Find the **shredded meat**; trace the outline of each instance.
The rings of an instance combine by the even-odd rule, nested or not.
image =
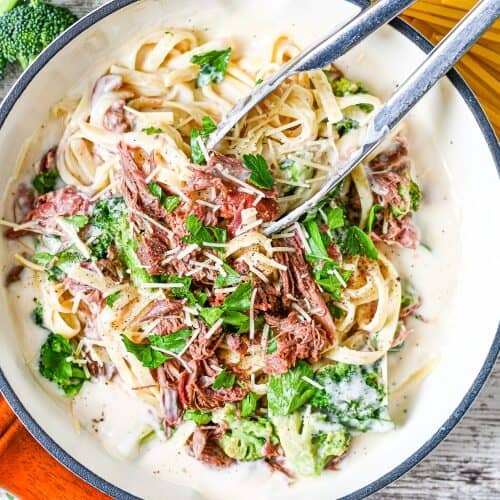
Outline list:
[[[403,321],[400,321],[398,325],[398,329],[397,329],[395,337],[392,342],[391,347],[396,347],[403,343],[408,337],[412,331],[413,330],[409,329]]]
[[[14,221],[17,223],[21,223],[26,217],[29,212],[34,209],[35,195],[35,190],[23,183],[20,183],[18,187],[13,199],[13,211]],[[21,230],[16,231],[14,228],[9,228],[4,233],[7,239],[16,239],[29,234],[29,231]]]
[[[183,311],[183,304],[180,300],[170,299],[160,299],[153,302],[146,312],[141,315],[138,319],[139,322],[151,321],[152,320],[164,317],[166,315],[176,314],[180,315]]]
[[[193,196],[201,197],[210,190],[215,189],[215,199],[210,199],[210,202],[220,207],[217,213],[221,223],[225,221],[229,234],[233,237],[241,222],[241,211],[255,205],[259,219],[266,221],[274,220],[279,214],[279,205],[276,200],[277,194],[275,190],[262,190],[263,197],[256,205],[257,198],[255,194],[246,193],[241,191],[242,185],[222,174],[221,169],[225,170],[233,177],[243,182],[247,181],[250,173],[240,160],[212,151],[209,162],[206,168],[192,168],[193,172],[186,190]]]
[[[296,312],[292,310],[286,318],[282,318],[266,314],[266,321],[276,332],[276,336],[277,350],[273,353],[266,356],[264,372],[271,374],[281,374],[287,372],[299,359],[307,359],[314,363],[318,361],[322,353],[329,344],[327,335],[323,329],[314,322],[307,321]]]
[[[280,459],[273,458],[266,460],[266,462],[273,472],[279,472],[285,475],[288,479],[289,484],[293,483],[296,479],[296,477],[289,469],[285,467],[283,459]]]
[[[42,158],[39,163],[38,170],[40,173],[44,173],[51,169],[55,168],[56,166],[57,150],[57,146],[54,146],[47,151]]]
[[[410,215],[396,217],[391,211],[391,207],[405,207],[410,202],[401,195],[401,185],[407,192],[410,185],[410,172],[411,164],[408,154],[407,142],[399,135],[393,144],[387,149],[375,157],[369,164],[371,171],[371,187],[375,194],[375,202],[385,208],[385,212],[377,214],[372,235],[374,239],[391,244],[396,243],[407,248],[416,248],[418,240],[418,233],[411,220]],[[382,222],[386,218],[386,225]]]
[[[125,100],[119,100],[111,105],[105,113],[103,119],[103,124],[104,128],[112,132],[119,133],[124,133],[130,130],[130,125],[127,119],[126,113],[124,108],[125,104]]]
[[[394,143],[370,161],[370,167],[373,171],[392,170],[401,171],[402,167],[406,170],[409,166],[408,153],[409,153],[407,143],[402,137],[398,135]]]
[[[283,302],[287,307],[291,305],[292,300],[289,296],[296,297],[299,293],[309,307],[309,313],[322,327],[327,336],[327,343],[332,344],[335,339],[335,325],[333,319],[319,288],[312,277],[305,259],[303,250],[296,234],[295,238],[291,238],[280,244],[286,246],[293,247],[296,251],[292,253],[286,252],[277,252],[274,257],[288,268],[286,271],[280,269],[280,274],[282,281],[282,291]]]
[[[280,444],[275,444],[277,445],[272,444],[271,440],[268,436],[265,443],[262,451],[263,451],[264,456],[270,458],[279,456],[282,454]]]
[[[403,319],[415,313],[420,307],[422,305],[420,297],[414,303],[410,305],[403,308],[401,308],[399,316],[400,319]]]
[[[214,334],[207,338],[206,335],[209,329],[204,323],[200,322],[200,332],[191,344],[189,348],[189,353],[194,360],[202,360],[210,358],[214,355],[215,351],[221,343],[223,337],[220,335],[221,329],[220,327]]]
[[[76,189],[74,186],[65,186],[65,187],[48,193],[38,198],[35,203],[34,208],[26,215],[25,222],[33,221],[43,228],[54,228],[57,224],[56,219],[60,217],[67,217],[75,215],[84,215],[88,214],[90,205],[90,200]]]
[[[255,309],[263,312],[276,311],[281,307],[280,299],[281,293],[272,285],[267,283],[261,282],[260,279],[255,288],[257,289],[254,306]]]
[[[406,248],[416,248],[418,240],[418,235],[417,230],[412,221],[410,216],[406,216],[402,218],[396,218],[391,216],[388,221],[388,228],[386,233],[381,235],[376,233],[374,239],[381,240],[388,243],[395,242]]]
[[[161,393],[161,401],[163,412],[165,425],[169,427],[176,425],[180,419],[181,413],[178,403],[178,396],[176,388],[169,387],[166,370],[163,366],[157,367],[157,375]]]
[[[63,284],[66,289],[74,296],[79,296],[81,300],[87,307],[90,315],[94,317],[103,307],[103,297],[101,292],[97,289],[89,285],[81,283],[69,277],[64,279]]]
[[[245,354],[248,350],[248,344],[246,340],[242,336],[238,335],[226,335],[226,341],[230,349],[240,354]]]
[[[97,378],[102,378],[108,381],[112,380],[114,376],[118,374],[116,367],[111,363],[105,362],[95,359],[92,351],[88,348],[87,344],[83,343],[81,351],[82,357],[87,360],[87,368],[92,377]]]
[[[123,168],[122,191],[127,205],[133,213],[133,219],[137,227],[148,233],[138,236],[138,243],[137,254],[140,261],[151,275],[164,274],[174,274],[180,276],[190,275],[195,280],[203,283],[210,284],[217,278],[217,273],[210,269],[200,268],[193,273],[188,264],[192,258],[201,255],[201,251],[194,251],[180,259],[173,255],[165,254],[174,246],[179,247],[179,253],[188,246],[181,239],[188,234],[185,225],[186,211],[177,209],[171,214],[161,205],[160,200],[149,191],[144,172],[139,168],[130,149],[124,143],[119,144],[120,161]],[[165,230],[143,219],[139,214],[144,214],[149,217],[164,223]]]
[[[145,175],[139,168],[128,147],[122,141],[118,145],[118,150],[123,173],[122,182],[122,193],[129,208],[144,213],[153,218],[159,220],[166,220],[169,216],[168,212],[161,205],[160,200],[149,191]]]
[[[27,214],[33,209],[35,200],[35,193],[33,189],[22,182],[18,187],[15,197],[13,210],[14,214],[14,220],[19,223],[19,222],[23,221]]]
[[[24,266],[20,265],[15,265],[10,268],[5,278],[5,286],[9,287],[12,283],[20,281],[22,272],[23,272],[24,268]]]
[[[235,463],[234,459],[228,457],[220,447],[218,441],[221,435],[221,429],[217,426],[200,426],[195,429],[193,434],[187,442],[187,449],[190,455],[194,456],[197,459],[209,465],[221,468],[229,467]]]
[[[198,361],[194,360],[189,363],[192,373],[186,371],[182,373],[179,379],[178,388],[179,399],[185,408],[204,409],[213,409],[223,407],[226,403],[239,401],[245,397],[249,390],[239,386],[235,386],[231,388],[214,389],[211,387],[218,373],[219,364],[215,358]]]

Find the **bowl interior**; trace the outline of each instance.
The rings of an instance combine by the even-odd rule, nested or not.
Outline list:
[[[424,299],[424,312],[430,322],[414,325],[415,332],[399,359],[394,359],[391,382],[400,391],[394,398],[393,409],[395,417],[402,425],[393,433],[359,437],[340,472],[305,481],[290,489],[269,490],[248,476],[235,483],[230,476],[215,475],[208,485],[191,476],[189,483],[208,497],[218,497],[221,492],[240,498],[271,497],[303,498],[305,492],[318,498],[347,495],[364,487],[395,468],[428,442],[460,404],[485,362],[497,329],[497,297],[492,291],[500,279],[495,257],[498,253],[499,239],[495,217],[500,211],[499,183],[491,150],[468,104],[449,80],[442,80],[412,112],[406,123],[406,131],[424,193],[424,206],[418,220],[426,242],[432,247],[432,253],[421,250],[415,254],[398,253],[395,258],[403,273],[411,276]],[[9,111],[0,131],[3,167],[0,171],[0,184],[6,187],[23,144],[47,118],[49,107],[66,95],[77,95],[84,86],[89,85],[138,33],[162,26],[196,29],[208,36],[231,36],[237,44],[250,39],[257,49],[271,37],[284,33],[292,35],[302,46],[354,14],[360,7],[343,0],[315,0],[307,3],[286,0],[242,2],[238,0],[145,0],[125,7],[95,23],[54,55],[17,98],[17,90],[4,104],[4,112]],[[114,460],[101,447],[95,438],[85,431],[75,432],[66,406],[58,403],[37,384],[26,362],[29,347],[18,341],[27,319],[14,313],[13,300],[2,287],[0,301],[0,313],[4,319],[1,335],[0,366],[8,383],[25,409],[55,443],[78,462],[110,483],[137,496],[155,498],[165,497],[165,481],[131,463]],[[425,56],[423,51],[393,27],[388,26],[378,31],[340,61],[340,66],[350,77],[366,82],[376,95],[386,98]],[[197,496],[192,490],[168,483],[168,495],[174,498]],[[432,366],[432,371],[417,384],[403,385],[415,368],[425,370]],[[2,240],[0,258],[4,269],[8,267],[5,244]],[[416,265],[422,271],[414,272],[408,265]],[[62,458],[64,454],[55,448],[51,451]]]

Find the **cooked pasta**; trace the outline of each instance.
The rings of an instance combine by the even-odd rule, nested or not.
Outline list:
[[[164,438],[181,426],[189,453],[211,466],[224,467],[238,461],[261,460],[291,475],[317,475],[345,454],[355,433],[390,430],[393,426],[388,412],[387,357],[389,350],[401,347],[408,333],[403,318],[418,308],[418,298],[403,291],[398,273],[386,254],[390,244],[413,249],[419,238],[411,216],[419,208],[420,190],[413,179],[406,141],[398,131],[373,159],[361,165],[314,210],[278,235],[264,236],[265,225],[309,198],[341,161],[356,148],[381,102],[360,83],[349,80],[335,67],[294,76],[245,117],[214,152],[204,145],[217,123],[238,100],[300,51],[287,36],[278,37],[259,63],[238,55],[230,40],[204,41],[191,31],[161,30],[145,35],[122,60],[115,63],[77,100],[63,100],[51,112],[63,125],[60,140],[38,161],[31,188],[24,179],[31,174],[23,165],[16,172],[14,210],[4,222],[9,238],[31,250],[15,258],[33,275],[41,293],[33,318],[49,334],[40,351],[39,372],[71,397],[77,397],[84,384],[118,384],[149,408],[156,421],[152,428]],[[297,455],[298,422],[311,436],[303,454]]]

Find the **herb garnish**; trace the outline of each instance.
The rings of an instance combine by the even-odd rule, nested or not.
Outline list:
[[[258,187],[265,189],[273,189],[275,182],[267,163],[265,159],[262,155],[258,154],[257,155],[245,154],[243,157],[243,163],[251,172],[249,179],[250,183]]]
[[[236,376],[233,372],[228,372],[225,367],[217,376],[214,381],[212,385],[212,389],[232,388],[236,381]]]
[[[195,84],[199,87],[215,83],[220,83],[225,77],[231,54],[231,47],[223,50],[214,50],[192,56],[191,62],[201,67]]]
[[[58,179],[59,175],[57,168],[51,168],[34,176],[32,183],[33,186],[40,195],[42,195],[54,190]]]
[[[158,349],[178,354],[185,348],[187,341],[192,335],[192,331],[188,329],[181,329],[168,335],[161,336],[157,335],[152,335],[148,336],[149,344],[143,343],[135,343],[123,334],[121,336],[123,342],[128,352],[132,353],[146,368],[156,368],[172,357]]]

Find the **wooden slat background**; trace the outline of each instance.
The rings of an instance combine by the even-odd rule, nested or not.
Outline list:
[[[372,499],[460,499],[487,500],[500,499],[500,363],[496,368],[480,395],[468,413],[445,441],[429,456],[406,475],[379,493],[373,495]],[[100,0],[68,0],[60,3],[66,3],[79,17],[104,2]],[[7,71],[4,80],[0,82],[0,99],[2,99],[20,72],[11,66]],[[439,36],[432,25],[426,25],[409,15],[404,17],[430,38]],[[489,94],[489,100],[497,105],[486,110],[498,114],[498,94],[500,85]],[[500,68],[486,68],[496,76]],[[470,0],[447,0],[454,2],[458,5]],[[497,127],[497,135],[500,130],[500,123],[495,123]],[[470,84],[474,90],[475,81],[470,80]],[[416,5],[426,5],[424,0]],[[481,97],[479,88],[476,93]]]

